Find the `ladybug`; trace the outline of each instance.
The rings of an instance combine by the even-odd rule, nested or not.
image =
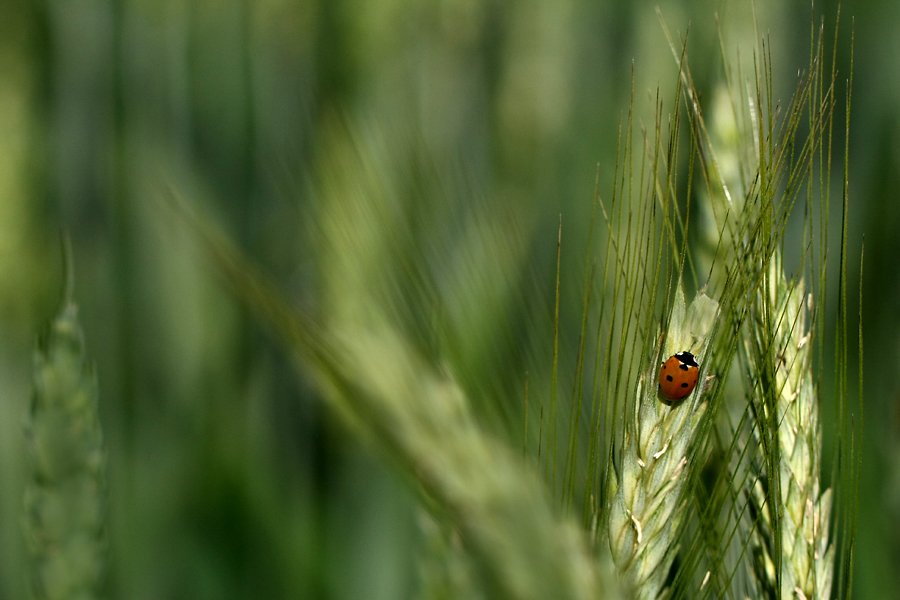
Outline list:
[[[696,361],[694,355],[686,351],[675,354],[666,360],[661,367],[659,377],[659,391],[668,400],[680,400],[688,396],[694,389],[697,383],[699,375],[699,365]]]

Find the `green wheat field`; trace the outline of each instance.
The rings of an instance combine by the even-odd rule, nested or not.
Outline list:
[[[900,15],[893,0],[805,2],[523,0],[0,0],[0,600],[302,599],[306,600],[895,599],[900,589],[900,180]],[[659,367],[682,351],[696,359],[696,388],[674,400]]]

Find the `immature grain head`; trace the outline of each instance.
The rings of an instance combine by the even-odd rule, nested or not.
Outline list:
[[[659,395],[657,382],[659,365],[654,364],[642,374],[637,386],[633,417],[626,420],[621,463],[618,469],[610,515],[609,534],[613,557],[620,574],[631,586],[637,599],[654,599],[660,594],[675,552],[684,518],[684,489],[692,465],[690,447],[706,407],[704,399],[706,370],[704,366],[712,330],[718,313],[718,303],[700,293],[685,312],[684,294],[678,286],[662,354],[666,356],[687,350],[694,354],[700,366],[700,382],[695,390],[681,402],[667,403]]]
[[[97,388],[94,373],[85,360],[83,338],[73,302],[67,302],[53,323],[45,343],[35,354],[33,399],[26,427],[26,435],[31,461],[31,472],[25,493],[25,526],[30,555],[30,577],[34,598],[41,600],[92,599],[99,597],[105,561],[105,457],[97,408]]]
[[[758,389],[758,436],[764,443],[777,441],[778,461],[766,461],[769,473],[756,481],[750,497],[758,517],[755,537],[756,573],[763,587],[773,595],[777,587],[777,554],[781,555],[781,597],[829,599],[833,575],[834,547],[829,545],[828,528],[832,499],[831,489],[820,494],[821,429],[818,420],[818,401],[811,365],[811,344],[807,321],[811,297],[805,294],[803,280],[790,284],[783,275],[780,257],[775,255],[767,283],[759,295],[752,327],[754,349],[748,353]]]

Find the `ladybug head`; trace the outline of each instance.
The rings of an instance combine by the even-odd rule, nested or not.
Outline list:
[[[699,368],[699,364],[697,363],[695,358],[693,354],[687,351],[683,351],[675,354],[674,356],[680,361],[684,364],[690,366]]]

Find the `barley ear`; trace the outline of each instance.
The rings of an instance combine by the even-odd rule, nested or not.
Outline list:
[[[640,377],[637,385],[633,415],[626,419],[621,458],[609,519],[609,537],[613,557],[621,577],[626,580],[636,599],[654,599],[660,595],[676,550],[684,520],[684,493],[692,464],[689,449],[706,408],[704,379],[706,372],[704,361],[718,311],[718,303],[701,293],[686,310],[683,292],[679,284],[676,291],[662,354],[666,356],[685,350],[692,350],[701,366],[700,382],[694,392],[682,402],[665,404],[658,395],[658,366],[654,360]]]
[[[758,402],[757,417],[764,420],[757,429],[764,445],[777,443],[777,463],[768,469],[777,471],[778,494],[772,487],[774,482],[771,476],[760,479],[753,488],[751,499],[758,515],[756,537],[756,576],[771,595],[778,588],[776,544],[780,544],[781,565],[780,589],[782,598],[794,597],[825,600],[829,598],[833,576],[834,546],[829,546],[828,531],[832,497],[830,489],[820,494],[821,428],[819,424],[817,393],[811,368],[810,337],[807,327],[810,298],[806,296],[802,279],[791,285],[783,275],[780,257],[777,253],[772,262],[767,289],[760,293],[753,328],[756,352],[750,352],[751,362],[763,399]],[[770,427],[770,407],[774,407],[774,427]],[[775,514],[780,503],[780,518]]]
[[[105,458],[98,412],[97,387],[95,375],[85,358],[83,337],[74,303],[67,300],[51,326],[48,336],[35,353],[34,366],[34,392],[25,428],[27,446],[30,457],[30,473],[24,496],[25,529],[30,558],[30,580],[34,598],[43,600],[92,599],[100,597],[106,554],[105,531]]]

